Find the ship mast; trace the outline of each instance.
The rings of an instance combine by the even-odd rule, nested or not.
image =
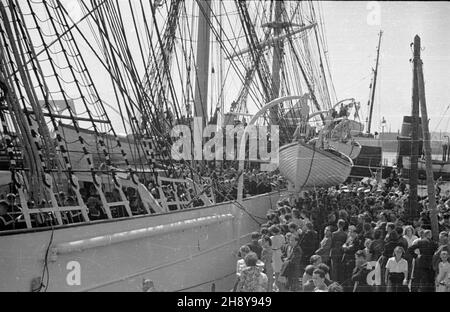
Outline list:
[[[198,22],[197,50],[196,59],[196,74],[194,106],[194,117],[202,117],[202,125],[198,125],[200,129],[204,129],[206,125],[207,113],[208,83],[210,44],[210,28],[211,6],[211,0],[198,0],[197,3],[199,7]]]
[[[276,42],[273,47],[272,73],[272,90],[271,94],[272,96],[272,100],[279,97],[280,83],[280,64],[282,60],[282,43]],[[274,30],[274,38],[280,36],[282,30],[281,27],[282,7],[283,1],[276,1],[274,11],[275,9],[274,16],[275,21]],[[270,120],[273,125],[278,125],[278,107],[276,106],[270,109]]]
[[[374,72],[374,79],[371,92],[371,98],[369,103],[370,111],[369,115],[367,133],[370,133],[371,131],[372,120],[373,112],[374,96],[375,98],[376,83],[378,70],[379,58],[379,54],[381,41],[382,33],[383,33],[380,29],[379,36],[379,40],[377,49],[377,53],[376,66]]]

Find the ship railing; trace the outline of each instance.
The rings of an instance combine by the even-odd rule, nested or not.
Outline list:
[[[205,206],[210,205],[214,203],[214,201],[206,195],[205,189],[190,179],[177,179],[173,178],[159,177],[158,180],[158,189],[160,197],[158,201],[163,208],[167,211],[171,211],[189,208],[189,207],[193,207],[195,198],[191,195],[191,191],[193,191],[194,196],[197,197],[203,201]],[[180,187],[182,187],[184,191],[185,199],[183,199],[178,195]],[[172,197],[175,200],[171,200]],[[174,206],[177,209],[173,209]]]
[[[44,223],[48,221],[48,216],[51,219],[56,219],[56,221],[59,225],[63,225],[65,222],[70,224],[69,217],[63,213],[70,212],[80,212],[85,220],[85,221],[89,221],[88,216],[88,208],[85,206],[58,206],[42,208],[28,208],[27,204],[22,204],[20,210],[22,212],[14,214],[19,215],[16,219],[17,223],[23,222],[26,224],[26,228],[31,229],[36,227],[38,220],[30,218],[34,215],[41,219],[40,222]],[[35,222],[36,226],[32,226]],[[20,221],[22,216],[24,218]],[[43,215],[47,213],[47,216]]]
[[[188,178],[187,180],[188,180],[192,183],[190,187],[195,186],[195,188],[200,195],[199,196],[204,200],[209,203],[214,204],[216,203],[215,195],[213,189],[213,180],[209,177],[203,177],[201,178],[204,183],[205,181],[207,186],[208,185],[211,187],[205,187],[205,184],[201,185],[195,182]]]
[[[146,209],[147,214],[168,212],[170,210],[176,210],[185,209],[193,207],[196,199],[201,199],[206,207],[215,203],[213,192],[209,186],[202,186],[190,179],[178,179],[159,177],[158,180],[159,187],[158,188],[160,197],[156,199],[152,195],[150,199],[146,198],[148,194],[142,190],[143,184],[136,180],[137,184],[129,185],[137,189],[139,194]],[[81,212],[80,223],[90,222],[89,211],[80,194],[78,188],[75,190],[77,199],[79,205],[65,206],[60,206],[53,191],[52,184],[52,178],[47,174],[46,176],[48,184],[47,189],[51,199],[51,207],[33,208],[28,207],[26,198],[23,187],[19,187],[21,212],[18,213],[28,229],[34,228],[33,223],[37,224],[48,221],[48,217],[59,225],[71,223],[70,219],[69,212]],[[125,208],[129,217],[133,216],[130,207],[129,201],[125,200],[125,195],[122,190],[122,181],[117,185],[122,200],[112,202],[108,202],[101,189],[102,182],[96,176],[98,184],[101,205],[106,215],[106,219],[113,219],[111,208],[121,206]],[[211,180],[205,180],[206,184],[211,185]],[[32,215],[37,215],[38,219],[32,219]],[[155,203],[147,203],[151,199]],[[181,190],[184,196],[179,195]],[[20,180],[25,184],[24,178]]]
[[[61,213],[65,212],[81,212],[83,216],[88,214],[88,208],[85,206],[57,206],[59,207],[40,208],[22,209],[22,214],[24,217],[27,228],[33,228],[32,223],[28,224],[27,219],[27,215],[30,216],[34,214],[41,217],[41,222],[46,222],[49,220],[41,214],[48,214],[52,220],[57,213],[61,214]],[[58,223],[61,222],[60,225],[62,225],[65,223],[72,223],[69,216],[63,214],[60,221],[57,219]]]

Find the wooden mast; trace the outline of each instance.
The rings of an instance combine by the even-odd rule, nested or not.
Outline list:
[[[410,187],[409,214],[410,218],[413,218],[417,216],[418,200],[417,190],[418,180],[418,158],[419,152],[418,143],[419,121],[419,100],[418,81],[417,72],[416,68],[420,58],[420,39],[417,35],[414,39],[414,47],[413,70],[413,77],[412,100],[412,114],[411,150],[411,158],[410,177],[409,181]]]
[[[283,42],[276,42],[273,47],[272,73],[272,93],[271,91],[272,100],[279,97],[280,85],[280,64],[282,60],[282,50]],[[282,8],[283,1],[275,1],[275,11],[274,17],[275,21],[274,32],[274,37],[280,36],[282,30],[281,26]],[[278,107],[276,106],[270,109],[270,119],[272,125],[278,125]]]
[[[374,72],[374,81],[373,81],[370,104],[370,111],[369,116],[367,133],[370,133],[371,131],[372,120],[373,112],[374,96],[375,98],[376,83],[378,70],[379,58],[380,47],[382,34],[383,33],[380,29],[379,36],[379,40],[377,49],[377,53],[376,66]]]
[[[211,0],[201,0],[197,1],[199,7],[198,22],[197,50],[196,59],[196,82],[194,104],[194,116],[203,118],[201,127],[202,131],[206,125],[207,113],[208,85],[210,48],[210,29],[211,5]]]
[[[433,237],[436,242],[438,239],[439,233],[437,215],[437,208],[436,203],[434,181],[432,165],[431,151],[430,140],[430,136],[428,124],[428,120],[426,102],[424,80],[423,76],[422,61],[419,53],[419,58],[415,64],[416,74],[417,72],[418,91],[420,103],[422,121],[423,141],[425,153],[426,165],[426,174],[428,197],[429,203],[430,217],[432,229]],[[420,45],[420,37],[416,34],[414,41]]]
[[[44,176],[44,171],[41,160],[39,157],[38,149],[31,135],[31,131],[28,124],[19,108],[18,103],[8,101],[8,105],[10,105],[16,115],[17,121],[20,126],[24,139],[23,144],[27,144],[25,150],[26,154],[25,155],[32,170],[29,176],[30,180],[30,195],[35,202],[39,202],[43,197],[43,186],[39,179],[39,178]],[[36,98],[32,92],[32,85],[25,72],[26,66],[25,68],[26,63],[23,62],[17,45],[16,39],[19,40],[19,36],[15,37],[13,34],[13,30],[10,25],[10,21],[6,12],[4,5],[0,2],[0,9],[1,15],[4,21],[5,30],[7,34],[16,64],[26,93],[30,103],[38,115],[36,115],[36,120],[41,131],[46,126],[45,121],[39,113],[40,112],[37,108]]]

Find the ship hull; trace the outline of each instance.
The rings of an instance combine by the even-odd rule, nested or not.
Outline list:
[[[243,213],[241,208],[230,202],[194,209],[184,210],[157,215],[143,216],[124,219],[92,222],[88,224],[55,228],[52,235],[52,230],[17,233],[2,233],[0,237],[0,247],[2,251],[0,258],[0,291],[30,291],[33,280],[44,276],[44,283],[48,287],[47,291],[142,291],[142,280],[147,279],[153,281],[156,291],[210,291],[214,283],[216,291],[228,291],[232,288],[235,277],[236,252],[240,245],[250,241],[250,233],[259,230],[258,217],[265,218],[268,209],[275,205],[281,194],[273,193],[245,199],[243,204],[248,213]],[[47,263],[48,275],[43,273],[45,255],[48,248]]]
[[[330,152],[315,148],[311,145],[300,142],[296,142],[284,146],[280,148],[279,165],[280,172],[292,183],[295,185],[295,189],[298,191],[304,188],[317,187],[328,187],[340,184],[348,178],[353,164],[350,158],[344,156],[339,157]]]
[[[441,177],[443,181],[450,181],[450,162],[445,162],[438,160],[432,160],[433,178],[436,180]],[[410,173],[411,165],[410,157],[402,157],[402,173],[403,177],[408,178],[410,177]],[[426,165],[424,160],[420,159],[418,161],[418,175],[419,179],[424,180],[426,179]]]

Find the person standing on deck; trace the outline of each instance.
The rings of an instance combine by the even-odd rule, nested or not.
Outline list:
[[[262,248],[261,259],[263,262],[265,266],[264,267],[265,274],[267,275],[268,279],[267,291],[272,292],[273,285],[274,281],[273,273],[274,273],[272,265],[272,259],[273,255],[272,246],[272,242],[269,236],[266,235],[262,237]]]
[[[257,267],[258,258],[256,254],[250,251],[245,257],[245,267],[242,271],[238,282],[237,288],[237,292],[265,292],[267,289],[268,280],[267,275],[262,272],[260,268]]]
[[[269,230],[272,235],[271,237],[273,254],[272,261],[273,270],[275,275],[275,283],[280,290],[281,286],[278,279],[279,279],[280,274],[283,262],[282,261],[282,252],[281,248],[285,243],[285,237],[282,235],[279,227],[275,225],[274,225],[269,228]]]
[[[299,244],[299,237],[295,235],[291,235],[289,240],[289,244],[287,252],[287,257],[283,265],[283,270],[280,274],[286,277],[287,281],[286,287],[288,291],[297,291],[299,288],[299,278],[301,275],[301,270],[302,250]]]
[[[403,248],[399,246],[396,246],[393,253],[394,256],[388,259],[386,266],[385,283],[388,287],[388,292],[407,292],[408,265],[407,261],[403,257],[405,252]]]
[[[338,222],[338,230],[332,233],[331,242],[330,254],[331,262],[331,266],[332,280],[342,284],[344,270],[341,261],[343,254],[342,247],[347,240],[347,234],[344,229],[346,222],[341,219]]]
[[[259,260],[260,259],[261,259],[262,248],[258,242],[259,238],[260,240],[260,235],[258,232],[254,232],[251,234],[251,238],[252,242],[248,244],[247,245],[251,251],[257,254]]]
[[[353,292],[372,292],[373,288],[367,282],[367,277],[371,271],[368,266],[368,264],[365,251],[360,250],[355,253],[355,267],[353,270],[351,279],[354,284]]]
[[[323,264],[324,263],[329,264],[331,245],[331,240],[332,234],[331,227],[327,226],[324,231],[324,237],[320,243],[320,248],[315,251],[315,254],[321,256]]]
[[[318,249],[319,245],[318,233],[313,229],[313,225],[310,221],[305,224],[306,230],[302,235],[301,237],[300,248],[301,246],[303,252],[302,259],[302,269],[304,269],[309,263],[311,257],[317,249]]]
[[[448,251],[447,249],[443,249],[439,254],[441,262],[439,262],[438,267],[438,274],[436,278],[436,292],[450,292],[450,264],[448,261]]]
[[[432,266],[432,259],[437,247],[436,243],[432,241],[432,234],[431,230],[424,230],[424,237],[414,242],[413,245],[408,248],[408,251],[412,256],[416,258],[415,263],[415,269],[412,273],[414,277],[413,283],[416,287],[413,288],[418,290],[416,291],[423,292],[434,292],[434,272]]]

